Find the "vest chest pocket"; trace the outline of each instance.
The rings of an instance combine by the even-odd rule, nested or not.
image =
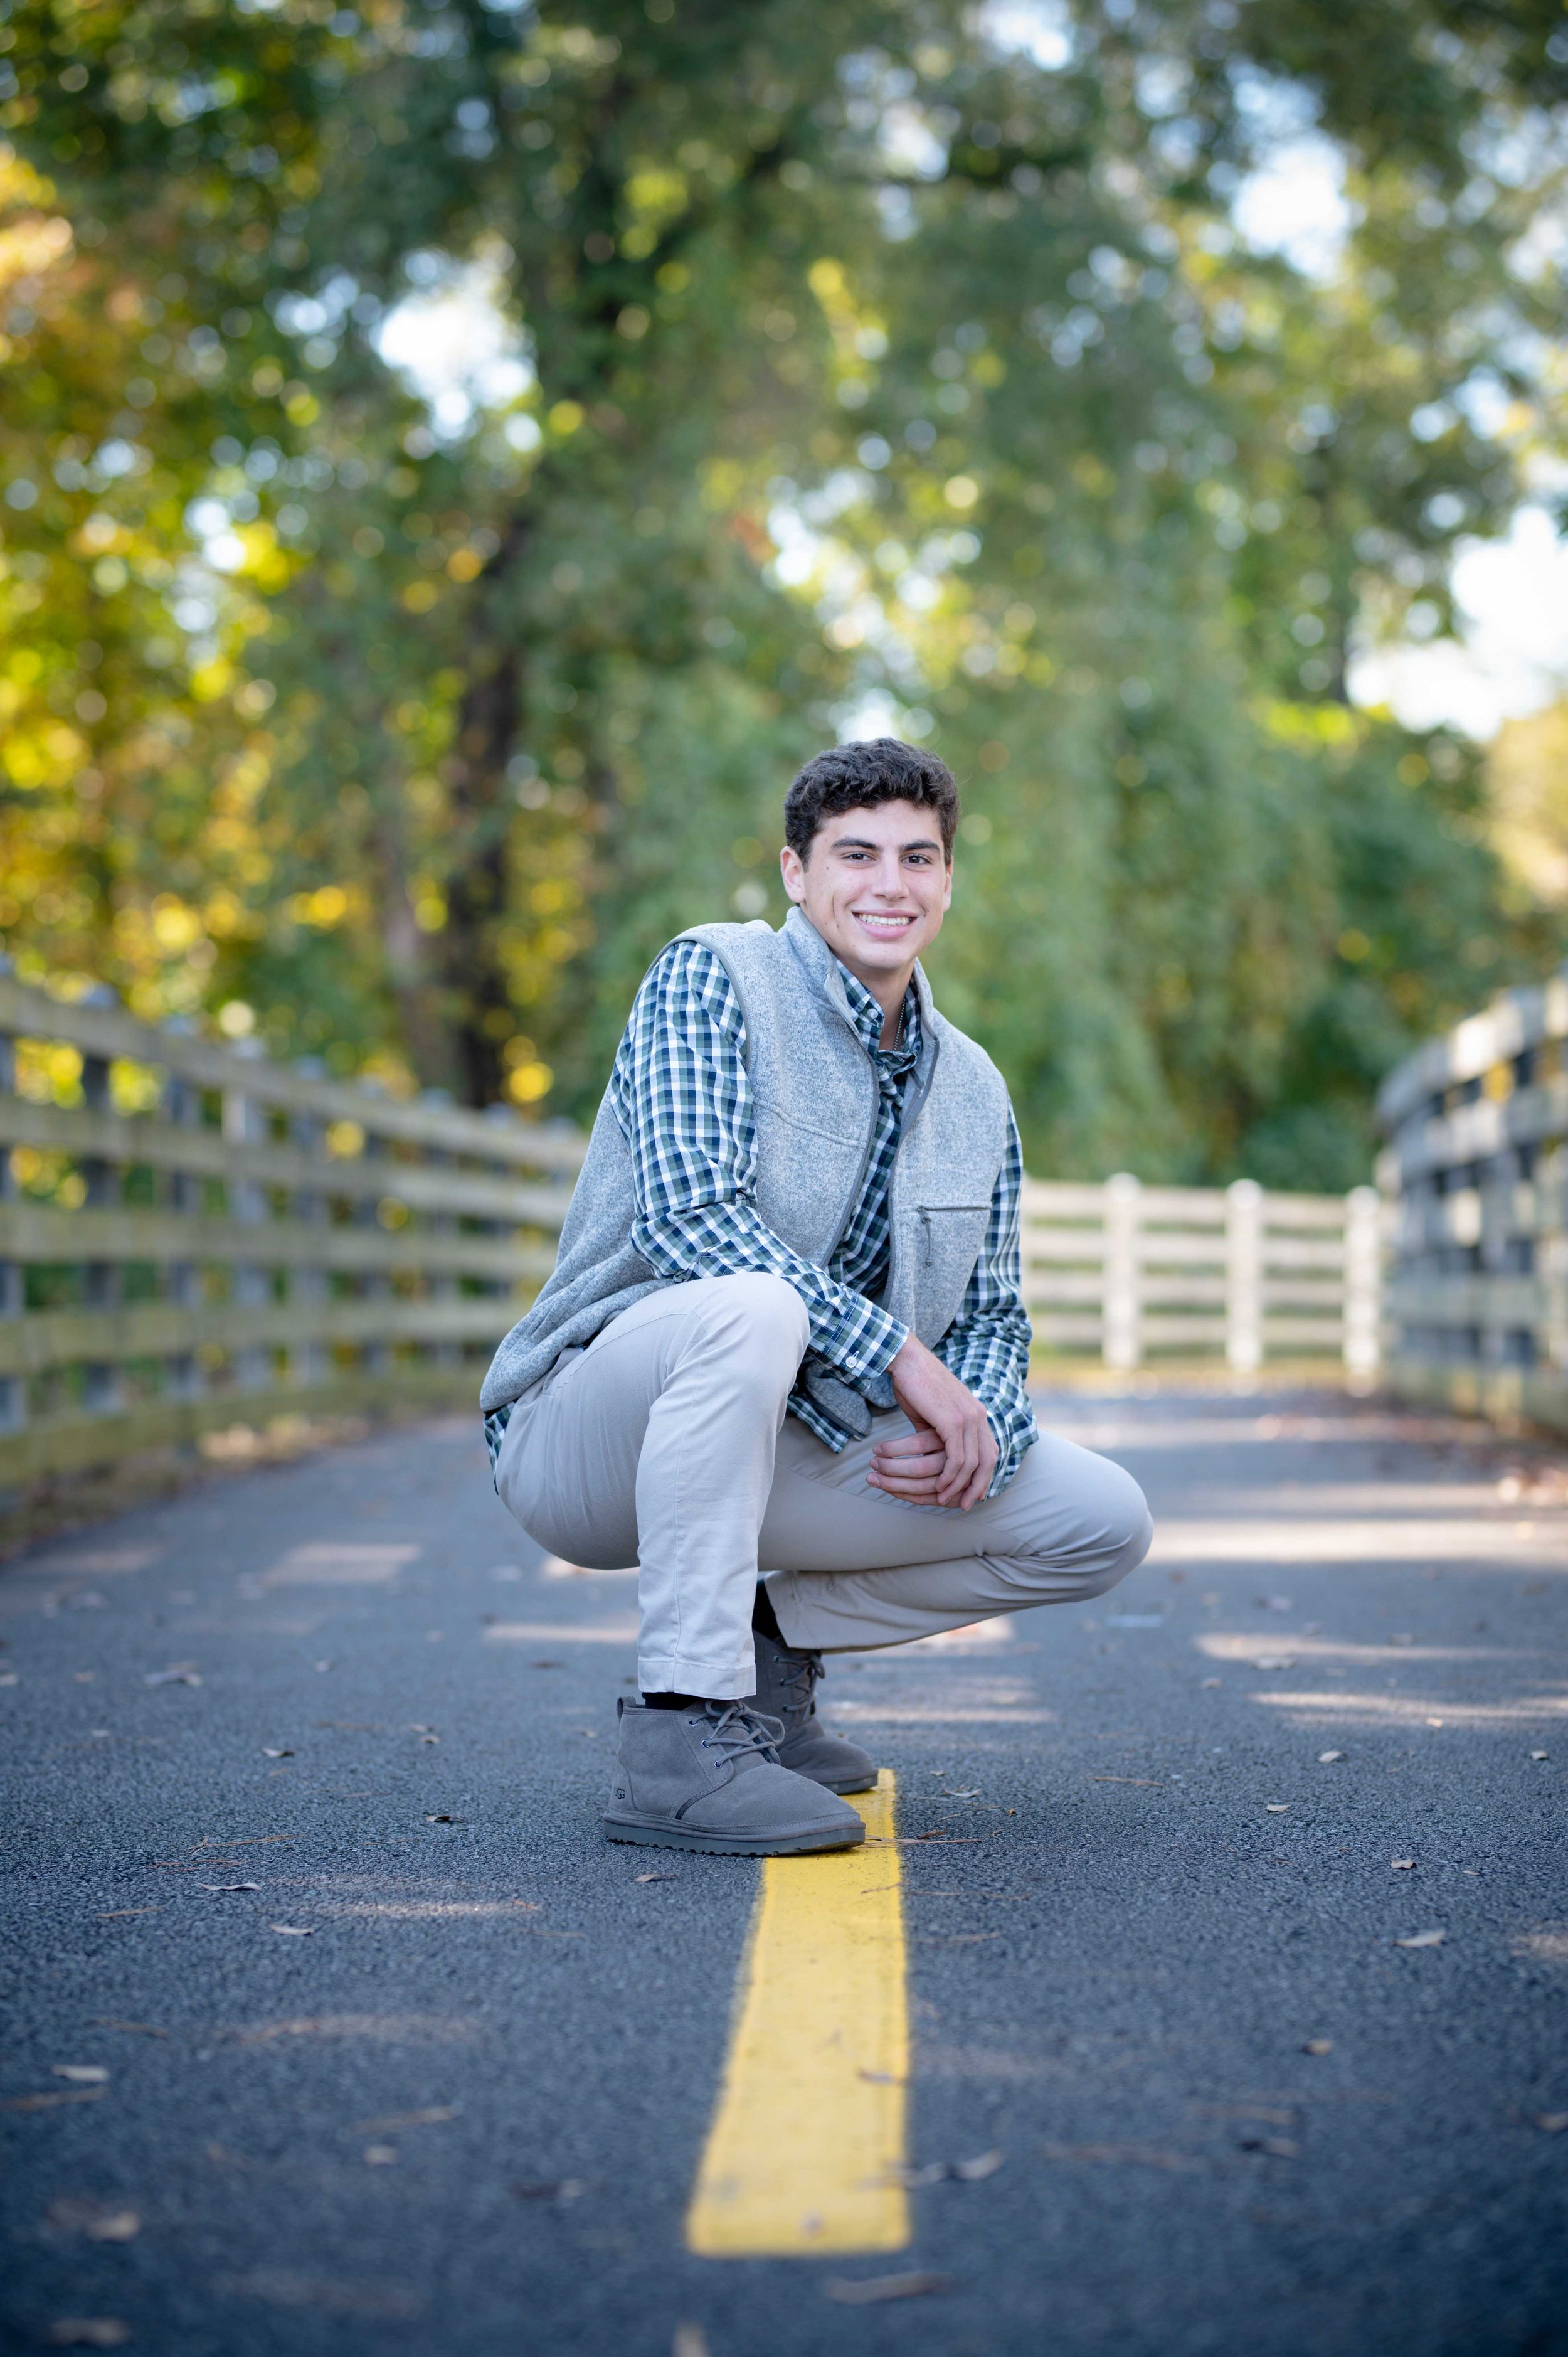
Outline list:
[[[912,1266],[899,1284],[901,1299],[897,1308],[927,1344],[934,1346],[958,1314],[983,1243],[991,1211],[989,1202],[930,1204],[913,1206]]]
[[[915,1212],[919,1236],[919,1255],[922,1265],[929,1266],[955,1247],[971,1246],[971,1259],[977,1257],[991,1209],[990,1200],[977,1204],[936,1204],[917,1206]]]

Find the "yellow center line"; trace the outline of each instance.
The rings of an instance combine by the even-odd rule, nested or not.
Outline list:
[[[908,2203],[903,2182],[908,2054],[905,1945],[893,1775],[884,1769],[875,1790],[852,1799],[873,1839],[888,1846],[887,1880],[865,1887],[863,1850],[766,1859],[744,1964],[723,2082],[687,2215],[686,2240],[693,2253],[714,2256],[803,2255],[899,2250],[911,2239]]]

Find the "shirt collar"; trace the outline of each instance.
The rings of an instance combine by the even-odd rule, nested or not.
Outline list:
[[[838,1005],[870,1052],[878,1055],[881,1022],[880,1009],[865,1020],[871,1025],[869,1039],[851,996],[854,992],[873,1010],[876,1004],[839,961],[797,904],[789,909],[782,935],[807,971]],[[935,1055],[937,1045],[929,988],[922,969],[917,963],[903,1016],[900,1049],[886,1052],[902,1058],[906,1046],[913,1051],[918,1063],[929,1066]]]
[[[880,1046],[884,1019],[883,1010],[872,993],[840,962],[836,961],[856,1033],[870,1054],[887,1054],[911,1065],[918,1054],[921,1039],[918,996],[912,983],[908,990],[903,1004],[897,1048],[884,1051]]]

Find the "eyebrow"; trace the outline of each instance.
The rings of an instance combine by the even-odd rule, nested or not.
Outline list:
[[[885,847],[869,838],[840,837],[834,840],[832,848],[863,848],[875,851]],[[896,847],[902,852],[922,849],[940,849],[941,845],[936,837],[908,839]]]

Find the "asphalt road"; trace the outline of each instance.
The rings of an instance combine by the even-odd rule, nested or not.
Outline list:
[[[755,1863],[607,1846],[596,1831],[618,1692],[632,1675],[630,1580],[547,1576],[489,1491],[475,1426],[433,1425],[210,1487],[38,1549],[4,1567],[7,1925],[0,2125],[5,2139],[0,2346],[32,2350],[72,2319],[117,2319],[155,2357],[505,2357],[524,2352],[711,2357],[1551,2357],[1568,2349],[1568,1910],[1562,1804],[1568,1756],[1568,1481],[1558,1461],[1335,1396],[1045,1401],[1041,1416],[1125,1460],[1149,1489],[1161,1532],[1151,1561],[1108,1599],[834,1669],[823,1704],[899,1775],[906,1844],[917,2165],[1004,2155],[991,2175],[924,2186],[910,2252],[891,2260],[711,2261],[684,2252],[682,2216],[714,2100],[757,1874]],[[948,2279],[929,2296],[844,2306],[827,2286],[912,2269]]]

